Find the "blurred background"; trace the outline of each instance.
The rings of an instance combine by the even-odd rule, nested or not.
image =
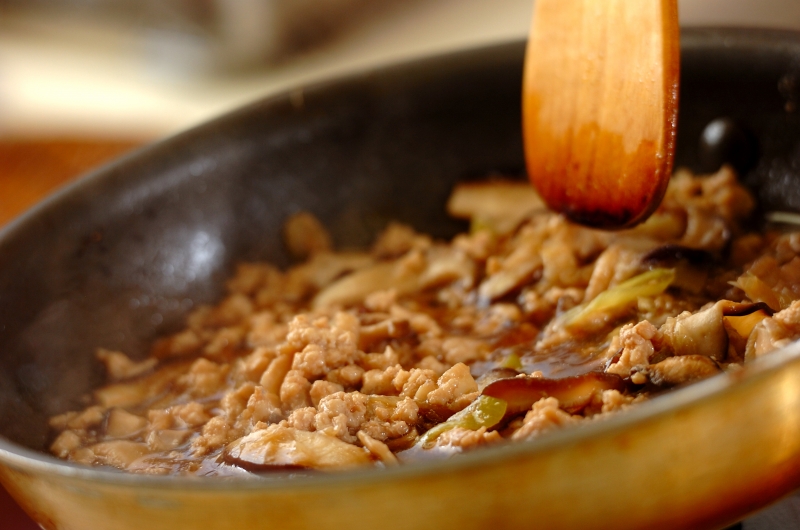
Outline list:
[[[525,38],[529,26],[533,0],[0,0],[0,227],[43,196],[93,166],[143,144],[185,129],[258,97],[334,75],[445,51]],[[800,0],[679,0],[681,24],[774,27],[800,30]],[[0,526],[5,530],[34,529],[35,525],[24,516],[0,487]]]
[[[173,133],[259,96],[331,74],[451,49],[522,38],[527,34],[533,1],[527,0],[0,0],[0,135],[7,137],[112,137],[120,139],[149,139]],[[800,28],[800,0],[681,0],[679,5],[683,25],[714,24]]]

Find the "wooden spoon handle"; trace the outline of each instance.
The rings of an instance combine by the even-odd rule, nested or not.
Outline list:
[[[646,219],[660,202],[671,174],[677,121],[679,66],[679,31],[676,0],[536,0],[532,29],[526,56],[523,93],[523,131],[528,172],[531,180],[550,207],[581,223],[608,228],[631,226]]]

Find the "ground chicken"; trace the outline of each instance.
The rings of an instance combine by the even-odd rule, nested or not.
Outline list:
[[[468,429],[457,427],[441,434],[436,441],[436,445],[442,447],[457,447],[461,449],[469,449],[486,445],[502,441],[502,438],[497,431],[487,431],[486,427],[482,427],[476,430]]]
[[[618,360],[610,365],[606,372],[624,377],[632,376],[632,371],[648,367],[650,358],[655,352],[652,340],[658,336],[658,330],[646,320],[636,324],[628,324],[621,329],[619,337],[619,343],[622,349]],[[638,380],[637,374],[633,374]]]
[[[535,403],[532,408],[525,416],[521,427],[515,431],[511,437],[515,440],[520,440],[534,437],[544,432],[569,425],[578,421],[576,418],[560,409],[558,399],[551,397],[540,399]]]
[[[471,184],[457,187],[450,202],[454,214],[469,218],[471,230],[446,243],[402,224],[389,224],[369,251],[334,252],[325,225],[306,212],[294,215],[285,227],[288,249],[303,261],[284,271],[265,263],[240,263],[219,305],[194,307],[184,329],[155,342],[147,359],[134,361],[123,353],[100,349],[97,356],[105,366],[110,384],[93,391],[89,407],[51,417],[51,452],[75,463],[112,466],[135,473],[227,474],[301,468],[329,469],[410,462],[424,454],[444,456],[487,445],[532,439],[559,428],[609,417],[678,385],[727,372],[800,338],[800,232],[750,232],[755,201],[727,167],[704,179],[679,171],[653,217],[631,229],[610,233],[576,225],[546,210],[530,188],[514,184]]]
[[[417,406],[410,398],[383,398],[371,397],[359,392],[339,392],[325,397],[320,401],[314,423],[315,430],[321,431],[351,443],[357,441],[356,433],[362,430],[372,438],[381,441],[401,437],[408,433],[417,422]]]

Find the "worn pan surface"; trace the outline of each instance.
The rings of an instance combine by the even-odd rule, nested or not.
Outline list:
[[[81,397],[102,379],[92,351],[100,345],[142,356],[150,339],[176,328],[192,305],[214,301],[236,261],[262,259],[287,264],[278,229],[285,217],[298,210],[311,210],[330,227],[339,246],[363,245],[392,218],[445,238],[459,226],[444,216],[443,203],[455,181],[498,171],[521,174],[520,95],[523,42],[415,62],[312,87],[260,102],[191,131],[145,149],[91,175],[38,206],[0,232],[0,481],[45,529],[104,529],[383,528],[639,528],[714,527],[733,522],[800,486],[800,347],[793,345],[728,376],[720,376],[657,399],[623,415],[527,443],[479,451],[451,460],[382,471],[363,471],[302,478],[273,477],[262,480],[216,480],[134,476],[62,463],[44,453],[47,416],[81,406]],[[744,177],[771,209],[800,209],[800,33],[703,29],[684,32],[678,163],[699,170],[712,159],[701,157],[697,145],[703,126],[721,115],[735,119],[753,139]]]

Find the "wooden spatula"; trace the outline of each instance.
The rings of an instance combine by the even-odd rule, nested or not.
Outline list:
[[[679,31],[676,0],[536,0],[531,34],[526,54],[523,95],[523,132],[528,172],[531,180],[550,207],[581,223],[606,228],[628,227],[644,220],[656,208],[662,197],[671,173],[677,122],[679,63]]]

